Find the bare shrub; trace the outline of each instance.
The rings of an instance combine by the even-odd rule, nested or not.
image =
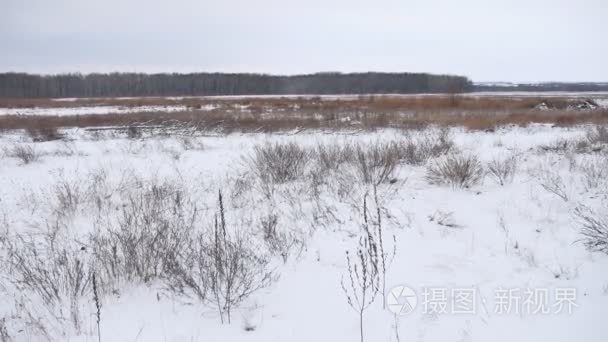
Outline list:
[[[62,139],[65,136],[59,132],[56,127],[48,126],[50,127],[30,127],[26,129],[27,134],[31,137],[34,142],[42,142],[58,140]]]
[[[0,245],[5,242],[8,238],[9,232],[9,226],[7,217],[6,213],[0,212]],[[0,252],[0,257],[1,259],[2,255]],[[1,266],[0,269],[1,271]]]
[[[95,273],[93,273],[92,276],[92,280],[93,300],[95,304],[96,313],[95,311],[97,330],[98,338],[98,342],[101,342],[101,329],[100,325],[101,321],[101,300],[99,294],[99,288],[97,278]]]
[[[598,144],[608,144],[608,126],[597,125],[593,128],[588,130],[586,136],[587,140],[593,145]]]
[[[163,282],[169,291],[178,295],[189,298],[193,297],[202,303],[207,303],[210,285],[209,264],[210,263],[207,240],[204,233],[196,233],[189,238],[184,240],[181,252],[170,251],[165,261],[164,268]]]
[[[438,225],[450,228],[457,228],[462,227],[458,224],[457,224],[454,218],[453,212],[445,212],[440,210],[436,210],[434,214],[428,216],[429,221],[432,222],[436,222]]]
[[[213,301],[217,307],[223,323],[225,318],[230,325],[232,310],[254,293],[261,289],[268,287],[276,278],[275,274],[269,268],[269,260],[261,255],[246,237],[238,233],[231,234],[225,231],[218,225],[214,234],[212,248],[208,249],[212,254],[207,256],[212,260],[209,268],[210,286]]]
[[[0,342],[10,342],[13,340],[11,336],[8,332],[8,328],[6,322],[6,317],[0,319]]]
[[[108,170],[104,168],[100,168],[90,171],[87,175],[86,192],[88,201],[94,204],[97,210],[100,211],[105,207],[111,206],[111,201],[109,201],[113,194],[125,187],[125,183],[128,178],[129,172],[123,173],[122,177],[116,185],[113,185],[108,174]]]
[[[85,191],[77,181],[69,181],[64,179],[55,184],[53,191],[53,195],[56,204],[55,209],[56,214],[60,216],[70,216],[74,214],[78,208],[79,205],[86,201],[86,195]]]
[[[594,211],[586,206],[580,206],[575,209],[574,214],[581,226],[581,233],[583,237],[582,241],[589,250],[608,254],[608,217],[606,214]]]
[[[48,154],[57,157],[63,157],[82,156],[86,156],[87,154],[82,151],[79,151],[76,146],[76,144],[72,142],[62,141],[62,142],[59,147],[53,150],[48,152]]]
[[[608,157],[603,156],[601,157],[596,157],[590,160],[585,162],[580,165],[580,169],[582,173],[582,180],[587,190],[595,189],[604,187],[608,181]]]
[[[255,249],[250,240],[246,240],[244,236],[238,232],[231,233],[227,230],[221,191],[218,200],[219,212],[215,219],[213,235],[208,251],[212,254],[208,256],[211,261],[209,265],[210,288],[214,301],[218,308],[222,322],[224,322],[224,315],[231,323],[231,311],[233,307],[237,306],[255,292],[270,285],[275,277],[273,272],[269,270],[269,260],[261,256]]]
[[[569,197],[566,184],[562,176],[556,171],[551,170],[543,168],[538,175],[539,182],[541,187],[548,192],[553,194],[557,196],[566,202],[569,200]]]
[[[1,320],[0,318],[0,342],[9,342],[13,340],[9,334],[8,329],[6,323],[6,318],[2,318]]]
[[[279,226],[279,219],[277,214],[270,214],[261,218],[260,223],[261,229],[263,234],[263,238],[269,250],[272,255],[278,255],[286,262],[291,254],[297,249],[301,251],[303,247],[303,241],[297,238],[295,234],[285,231],[286,227]]]
[[[503,186],[508,183],[512,182],[518,166],[518,161],[517,157],[513,155],[506,158],[493,158],[487,165],[488,174],[500,185]]]
[[[261,255],[254,244],[240,232],[228,231],[226,221],[222,195],[220,191],[218,198],[218,212],[215,217],[212,231],[203,231],[196,234],[187,242],[188,247],[180,255],[174,252],[169,254],[169,261],[166,265],[168,287],[174,292],[187,295],[192,294],[202,302],[210,302],[217,307],[221,321],[231,323],[232,309],[237,306],[257,291],[270,285],[276,277],[269,267],[269,260]]]
[[[346,254],[348,276],[349,282],[345,281],[345,276],[341,280],[341,286],[348,303],[357,313],[359,317],[360,341],[364,339],[364,331],[363,316],[365,311],[375,300],[379,293],[383,298],[383,307],[386,308],[385,298],[386,294],[386,272],[395,255],[396,249],[395,238],[393,234],[393,246],[392,255],[385,250],[385,245],[381,211],[375,186],[374,188],[374,199],[376,207],[376,215],[370,215],[367,204],[367,195],[364,196],[362,211],[363,218],[358,246],[353,256],[348,250]]]
[[[348,282],[343,275],[341,282],[341,286],[347,300],[347,302],[358,315],[360,332],[360,341],[364,342],[364,321],[363,321],[365,310],[371,306],[377,297],[380,289],[380,274],[378,249],[374,247],[374,241],[369,230],[366,213],[366,206],[364,203],[364,230],[359,239],[358,246],[355,252],[346,251],[346,255],[348,278]]]
[[[565,139],[561,138],[554,142],[540,146],[541,151],[547,152],[562,153],[572,152],[581,153],[599,152],[605,149],[608,144],[608,126],[596,125],[591,128],[587,129],[585,136],[586,137],[574,139]]]
[[[332,170],[336,171],[344,164],[352,160],[352,156],[354,155],[354,147],[348,143],[340,144],[336,143],[334,144],[318,144],[314,150],[314,154],[317,165],[317,170],[320,172],[324,172]]]
[[[5,150],[5,154],[10,157],[16,158],[20,160],[22,164],[26,165],[38,161],[40,158],[40,153],[36,150],[34,146],[23,144],[17,144],[10,148]]]
[[[424,164],[428,159],[440,156],[452,150],[454,145],[448,129],[425,132],[421,137],[385,141],[377,141],[365,144],[340,143],[332,144],[319,144],[314,151],[314,155],[317,166],[316,172],[339,171],[355,171],[348,175],[349,181],[358,181],[366,184],[377,185],[382,183],[395,181],[394,175],[398,165],[402,162],[414,165]]]
[[[51,208],[54,216],[58,218],[69,218],[74,216],[78,210],[88,209],[87,214],[92,214],[96,208],[99,213],[103,208],[111,205],[111,201],[107,201],[117,189],[113,188],[108,179],[107,170],[103,169],[98,169],[90,172],[83,178],[76,175],[65,175],[61,172],[57,177],[57,181],[48,189],[44,191],[45,200],[49,202]]]
[[[578,147],[583,148],[586,146],[578,145],[577,141],[565,139],[559,139],[559,140],[552,142],[548,144],[544,144],[539,146],[540,150],[544,152],[561,153],[565,153],[573,150],[575,146],[580,146]]]
[[[436,160],[427,167],[426,178],[431,184],[442,184],[449,185],[453,187],[468,188],[481,182],[484,175],[484,170],[482,165],[478,158],[474,155],[452,154]]]
[[[90,292],[91,278],[94,267],[84,247],[63,239],[59,240],[44,234],[42,239],[36,239],[31,236],[15,235],[4,244],[8,254],[8,262],[12,276],[11,280],[18,289],[40,299],[51,318],[55,319],[61,325],[67,320],[78,334],[82,327],[82,318],[81,314],[82,306]],[[65,317],[66,311],[69,317]]]
[[[454,149],[454,143],[448,129],[443,129],[439,131],[429,131],[419,138],[409,138],[404,142],[400,144],[400,158],[408,164],[417,165],[423,164],[432,158],[436,158],[445,154],[446,154]]]
[[[303,175],[310,160],[310,152],[295,143],[292,142],[288,143],[278,143],[254,146],[253,156],[249,158],[250,165],[253,171],[263,182],[271,182],[280,184],[296,180]]]
[[[364,342],[364,316],[365,310],[371,306],[377,297],[379,292],[379,275],[377,267],[377,256],[369,253],[370,247],[367,237],[363,236],[359,240],[359,245],[355,253],[346,252],[348,279],[348,283],[343,277],[341,281],[342,289],[346,297],[348,304],[357,312],[359,320],[359,325],[360,341]]]
[[[119,282],[123,276],[128,280],[137,280],[145,283],[158,277],[162,272],[164,262],[167,258],[168,253],[178,251],[193,228],[197,213],[196,208],[187,202],[183,190],[172,184],[154,184],[150,187],[130,194],[127,201],[123,206],[116,224],[110,223],[92,237],[95,254],[99,262],[103,278]]]
[[[354,149],[355,157],[351,162],[355,169],[359,179],[366,184],[378,185],[385,182],[393,181],[394,172],[399,164],[400,158],[400,153],[398,144],[394,142],[376,142],[365,146],[356,145]]]
[[[132,139],[139,139],[142,137],[142,133],[140,127],[133,125],[129,126],[126,128],[127,138]]]
[[[377,191],[377,187],[373,187],[373,196],[375,207],[376,208],[374,217],[368,214],[367,203],[366,197],[364,197],[363,209],[364,221],[363,229],[368,237],[371,248],[377,250],[378,256],[378,263],[377,267],[379,271],[379,275],[380,281],[379,286],[381,290],[383,303],[383,308],[386,309],[386,273],[396,254],[396,239],[395,235],[392,235],[391,244],[392,242],[392,250],[386,250],[386,242],[382,217],[382,210]]]
[[[246,172],[243,172],[227,178],[228,188],[230,203],[233,208],[241,208],[250,205],[248,193],[251,190],[253,181],[251,175]]]

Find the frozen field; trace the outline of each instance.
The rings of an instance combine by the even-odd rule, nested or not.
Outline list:
[[[11,115],[54,116],[89,115],[118,114],[149,112],[169,112],[184,111],[188,110],[186,106],[135,106],[131,107],[111,106],[80,106],[78,107],[68,107],[46,108],[35,107],[31,108],[0,108],[0,115]]]
[[[468,131],[464,129],[325,133],[197,135],[128,134],[67,129],[63,140],[34,143],[21,131],[6,131],[0,139],[0,341],[99,341],[132,341],[291,341],[359,341],[360,317],[346,299],[359,298],[357,280],[363,267],[355,268],[357,249],[382,235],[382,252],[374,254],[384,265],[366,293],[363,326],[364,341],[608,341],[605,318],[608,314],[608,269],[607,238],[594,240],[583,235],[583,225],[595,222],[608,231],[608,132],[592,125],[556,129],[547,124],[499,129],[494,132]],[[234,265],[242,286],[233,291],[244,295],[227,310],[225,294],[219,299],[213,285],[213,262],[196,253],[218,241],[217,223],[224,214],[229,243],[249,257]],[[390,290],[401,284],[412,289],[417,299],[396,296]],[[368,242],[364,222],[364,201],[372,236]],[[217,198],[221,190],[223,212]],[[408,313],[406,302],[416,306]],[[464,171],[453,170],[458,162]]]

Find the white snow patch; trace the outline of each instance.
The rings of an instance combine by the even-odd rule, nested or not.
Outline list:
[[[37,107],[33,108],[0,108],[0,115],[18,115],[41,116],[64,116],[87,115],[120,114],[147,112],[179,112],[192,110],[193,109],[182,105],[168,105],[166,106],[135,106],[131,107],[123,106],[94,106],[72,107],[46,108],[41,108]],[[209,104],[195,110],[211,111],[217,107],[213,105]]]
[[[385,233],[395,235],[397,242],[396,256],[388,271],[387,286],[408,285],[417,291],[419,305],[413,313],[397,318],[383,308],[380,297],[365,313],[365,341],[396,341],[395,331],[399,333],[400,341],[595,341],[608,341],[605,319],[608,314],[608,256],[589,253],[578,241],[580,234],[571,214],[577,203],[595,204],[606,192],[586,190],[582,183],[580,170],[571,168],[568,156],[536,152],[538,146],[559,140],[584,137],[585,127],[552,128],[548,125],[532,125],[526,128],[504,128],[493,133],[452,130],[457,147],[467,153],[475,153],[485,162],[497,156],[517,154],[521,163],[513,183],[502,187],[486,178],[483,183],[471,189],[458,189],[427,184],[424,166],[400,165],[397,171],[399,181],[396,186],[381,185],[386,212]],[[278,267],[280,278],[272,287],[258,293],[234,313],[232,324],[221,324],[213,307],[166,296],[160,283],[122,288],[119,294],[102,299],[101,341],[238,341],[261,342],[359,341],[358,315],[349,307],[340,286],[341,277],[346,276],[345,251],[356,245],[360,216],[352,207],[362,199],[341,198],[334,193],[322,192],[318,208],[310,199],[309,184],[295,182],[277,188],[271,202],[250,187],[245,202],[228,205],[229,220],[257,218],[271,208],[280,214],[281,229],[312,229],[303,256]],[[218,188],[230,192],[227,181],[248,171],[243,162],[255,145],[270,142],[292,142],[313,147],[317,142],[336,143],[386,141],[404,137],[401,131],[383,130],[375,133],[345,134],[305,133],[289,135],[237,134],[213,137],[191,137],[203,149],[185,149],[178,137],[133,140],[118,138],[96,140],[81,130],[69,130],[67,134],[74,142],[58,141],[32,144],[42,155],[40,162],[22,166],[15,158],[0,154],[0,218],[6,217],[11,232],[30,231],[35,223],[45,227],[50,198],[43,193],[61,179],[86,180],[92,171],[104,169],[111,184],[121,184],[121,177],[132,174],[163,180],[179,178],[188,184],[204,208],[214,206]],[[499,314],[495,312],[496,290],[501,289],[547,289],[553,305],[556,288],[573,288],[577,290],[576,306],[571,314],[527,314],[521,313]],[[562,176],[572,197],[566,202],[542,189],[535,174],[543,165]],[[451,290],[472,288],[478,291],[476,311],[471,314],[451,314]],[[424,314],[422,290],[428,288],[446,288],[448,313]],[[97,341],[93,301],[84,315],[82,335],[53,336],[56,340]],[[0,319],[18,314],[19,310],[11,304],[16,295],[0,287]],[[9,332],[19,341],[43,341],[29,329],[19,330],[8,319]],[[94,225],[93,219],[82,211],[73,225],[77,234],[86,235]],[[26,138],[16,134],[5,134],[0,137],[0,146],[8,148],[14,144],[27,142]],[[450,219],[457,229],[439,225],[428,218],[439,212],[450,213]],[[71,149],[80,152],[70,156],[52,153]],[[582,162],[594,156],[579,155],[572,157]],[[0,286],[6,278],[0,265]],[[323,222],[322,215],[335,218]],[[500,227],[501,216],[507,231]]]

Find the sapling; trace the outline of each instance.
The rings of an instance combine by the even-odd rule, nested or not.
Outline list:
[[[384,249],[382,226],[381,212],[376,191],[374,191],[374,198],[377,206],[376,211],[377,218],[374,223],[370,223],[369,215],[367,205],[367,196],[364,196],[363,205],[363,219],[361,235],[359,239],[358,246],[354,254],[347,250],[346,255],[348,276],[349,282],[342,278],[341,285],[347,299],[348,304],[356,311],[359,317],[360,335],[361,342],[364,338],[364,327],[363,320],[365,310],[370,307],[381,290],[384,298],[386,287],[386,271],[390,261],[387,262],[387,254]],[[383,300],[383,306],[385,306],[384,299]]]

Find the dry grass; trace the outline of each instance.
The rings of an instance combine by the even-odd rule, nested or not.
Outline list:
[[[304,174],[307,165],[310,161],[310,152],[293,142],[282,144],[278,143],[255,146],[253,154],[249,159],[249,163],[254,174],[266,183],[270,182],[279,184],[297,180]]]
[[[366,184],[379,185],[385,182],[395,182],[393,176],[400,161],[400,148],[398,144],[394,142],[390,142],[384,143],[380,142],[376,142],[366,145],[356,145],[354,151],[354,160],[352,160],[352,164],[360,181]]]
[[[483,180],[484,170],[482,165],[478,158],[474,155],[466,155],[452,154],[436,160],[427,167],[426,179],[432,184],[440,184],[449,185],[455,188],[469,188],[479,183]]]
[[[59,127],[85,127],[92,128],[110,126],[130,127],[135,125],[156,126],[188,125],[200,130],[229,132],[234,131],[261,131],[265,132],[298,129],[363,129],[370,130],[387,127],[404,128],[423,128],[431,124],[441,126],[461,126],[473,130],[491,130],[499,126],[510,125],[524,126],[534,123],[543,123],[565,126],[587,123],[608,124],[608,110],[603,109],[589,110],[578,110],[556,105],[546,110],[534,109],[538,104],[550,100],[531,97],[459,97],[456,101],[448,96],[410,96],[406,97],[384,96],[360,96],[334,99],[317,97],[229,98],[185,98],[181,99],[155,98],[136,98],[132,99],[116,98],[80,99],[73,101],[57,101],[46,99],[0,99],[0,107],[45,107],[49,108],[105,105],[135,107],[149,105],[162,106],[183,105],[189,109],[181,112],[145,112],[122,114],[61,116],[0,116],[0,129],[25,129],[29,132],[50,132]],[[568,99],[550,99],[554,103],[567,103]],[[52,138],[54,134],[43,134]]]
[[[582,242],[589,250],[608,254],[608,217],[601,211],[596,211],[584,206],[580,206],[575,209],[575,217],[581,227],[581,234],[583,235]]]
[[[5,148],[4,153],[8,157],[16,158],[24,165],[26,165],[38,161],[40,158],[40,153],[36,150],[34,146],[30,145],[22,144],[16,144],[10,148]]]
[[[508,183],[512,182],[518,167],[518,158],[514,155],[504,158],[496,157],[491,160],[487,165],[488,174],[501,186],[503,186]]]
[[[59,140],[63,138],[62,134],[58,132],[57,127],[37,127],[26,127],[26,133],[31,137],[34,142],[43,142],[48,141]]]

